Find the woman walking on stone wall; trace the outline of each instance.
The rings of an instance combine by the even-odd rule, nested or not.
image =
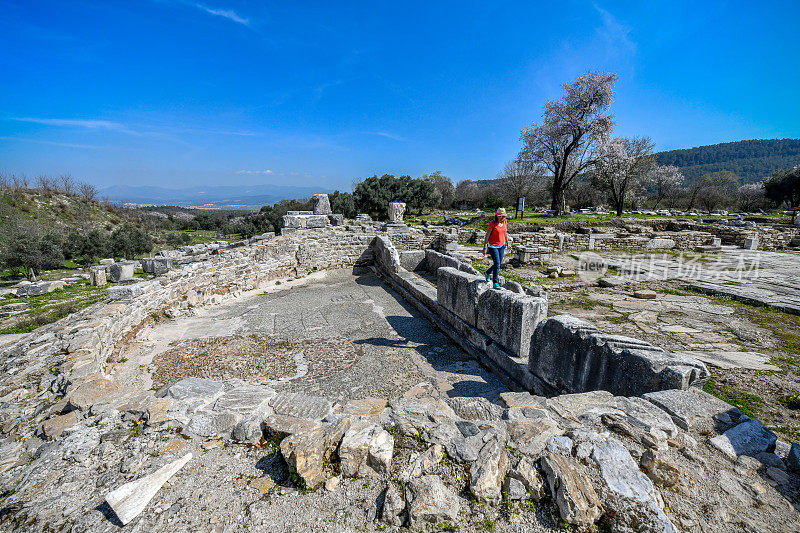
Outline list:
[[[486,282],[493,281],[493,288],[499,289],[499,269],[502,262],[506,247],[508,246],[507,227],[507,217],[505,209],[501,207],[497,209],[494,219],[489,224],[484,241],[483,254],[485,255],[490,254],[493,264],[486,272]]]

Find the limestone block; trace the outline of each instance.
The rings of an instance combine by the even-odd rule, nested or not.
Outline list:
[[[479,297],[490,288],[484,278],[459,271],[451,267],[443,267],[438,269],[437,288],[437,300],[440,306],[454,314],[469,325],[476,328],[477,322],[477,313]]]
[[[152,257],[150,258],[144,258],[141,260],[143,272],[159,275],[165,273],[172,268],[172,258],[164,257]]]
[[[380,426],[372,423],[365,422],[354,425],[348,429],[343,438],[339,447],[339,454],[342,475],[347,477],[362,476],[376,476],[388,473],[391,464],[394,442],[393,437]]]
[[[69,406],[73,409],[84,411],[88,410],[94,403],[99,401],[120,389],[120,387],[108,379],[93,379],[79,385],[69,395]]]
[[[389,222],[394,223],[403,223],[403,216],[406,208],[406,204],[402,202],[390,202],[388,210],[388,218]]]
[[[92,267],[89,272],[90,278],[90,284],[93,286],[105,286],[107,283],[107,277],[105,268]]]
[[[328,217],[328,221],[331,226],[344,226],[344,216],[341,214],[329,214]]]
[[[755,418],[745,421],[726,431],[722,434],[709,440],[709,443],[720,451],[733,462],[741,455],[754,456],[762,452],[773,452],[778,437]]]
[[[326,227],[328,220],[327,215],[312,215],[307,217],[305,227],[310,228],[322,228]]]
[[[502,484],[509,467],[509,459],[505,448],[499,439],[495,438],[488,441],[478,453],[478,458],[472,466],[471,471],[469,489],[479,502],[495,504],[499,503],[501,498]]]
[[[796,472],[800,472],[800,444],[792,443],[787,457],[786,462],[788,468]]]
[[[280,445],[281,452],[288,465],[302,477],[308,490],[314,490],[325,482],[325,476],[324,467],[329,461],[350,425],[350,420],[345,417],[332,424],[324,425],[309,431],[296,433],[284,439]]]
[[[113,258],[104,258],[106,259],[101,259],[99,262],[100,265],[107,266],[113,265],[115,262]]]
[[[424,452],[415,456],[415,452],[412,452],[411,460],[407,466],[399,473],[398,478],[401,482],[407,482],[414,478],[433,473],[436,468],[444,457],[445,449],[441,444],[434,444]]]
[[[226,392],[216,400],[213,406],[213,411],[224,412],[233,412],[245,416],[254,416],[266,413],[268,408],[269,401],[277,394],[275,390],[270,387],[246,384],[235,388]]]
[[[209,379],[190,377],[192,378],[186,378],[174,384],[168,388],[166,396],[175,400],[198,399],[202,399],[207,404],[211,403],[224,392],[225,388],[223,383]]]
[[[518,461],[516,465],[508,473],[508,478],[517,480],[521,482],[530,496],[534,501],[538,501],[545,496],[545,492],[543,480],[541,476],[531,460],[523,456]]]
[[[504,290],[487,290],[481,294],[478,301],[477,320],[477,326],[480,330],[505,348],[515,356],[525,357],[529,355],[532,335],[537,325],[547,318],[548,303],[546,298],[536,298]]]
[[[108,272],[109,274],[108,279],[112,282],[118,282],[135,278],[134,277],[134,273],[137,262],[133,261],[121,261],[113,264],[108,267]]]
[[[321,423],[317,421],[311,421],[282,415],[272,414],[265,418],[261,425],[263,433],[267,438],[281,440],[293,434],[311,431],[321,427]]]
[[[290,213],[282,216],[283,224],[282,229],[295,229],[304,228],[306,220],[305,217],[294,215]]]
[[[426,523],[433,524],[446,520],[454,522],[458,515],[460,508],[458,496],[444,484],[438,476],[430,475],[412,479],[407,486],[406,499],[408,503],[409,522],[413,527]]]
[[[653,238],[645,245],[645,249],[654,250],[671,249],[675,247],[675,242],[673,239],[663,238]]]
[[[45,438],[52,439],[59,436],[68,428],[76,424],[79,420],[79,414],[76,410],[71,412],[51,418],[43,422],[41,430]]]
[[[320,420],[332,412],[332,405],[330,401],[322,397],[304,395],[300,393],[283,392],[278,394],[270,400],[269,406],[273,409],[276,414],[281,415],[309,420]]]
[[[658,503],[662,498],[651,481],[640,469],[624,446],[614,438],[596,444],[590,456],[599,467],[602,478],[609,490],[622,498],[605,498],[606,505],[618,512],[613,513],[614,530],[621,530],[627,527],[637,530],[660,531],[667,533],[678,533],[670,520],[661,509]]]
[[[547,454],[541,461],[551,492],[561,516],[566,522],[585,528],[592,526],[602,513],[602,505],[582,465],[573,459],[558,455]]]
[[[665,411],[671,416],[676,425],[682,429],[701,432],[722,431],[738,423],[743,415],[738,409],[717,398],[694,387],[687,390],[666,390],[644,394],[642,397]]]
[[[399,253],[401,266],[405,269],[410,272],[421,270],[425,268],[426,250],[412,250],[410,251],[404,251]]]
[[[328,195],[326,194],[314,194],[312,198],[313,211],[315,215],[329,215],[332,213]]]
[[[710,375],[704,363],[684,354],[675,354],[633,338],[604,334],[591,324],[570,315],[560,315],[541,322],[536,328],[531,344],[529,363],[530,372],[561,392],[580,392],[596,390],[605,390],[617,395],[636,396],[649,392],[667,389],[685,389],[691,385],[704,383]]]
[[[382,269],[388,273],[397,273],[401,267],[400,257],[398,252],[388,237],[380,236],[375,237],[370,245],[370,249],[373,251],[376,264]]]

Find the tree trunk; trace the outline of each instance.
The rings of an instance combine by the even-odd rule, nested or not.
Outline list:
[[[562,211],[562,207],[563,195],[562,191],[554,184],[553,189],[552,199],[551,206],[551,210],[555,212],[555,215],[560,215]]]

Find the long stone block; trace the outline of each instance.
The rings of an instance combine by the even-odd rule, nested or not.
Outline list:
[[[688,356],[671,353],[642,341],[626,337],[603,334],[594,325],[569,315],[559,315],[540,323],[535,330],[530,348],[529,369],[533,374],[561,392],[584,392],[594,390],[606,390],[616,395],[637,396],[645,393],[667,389],[685,389],[692,385],[702,385],[710,375],[705,365],[701,362]]]
[[[383,269],[386,273],[395,274],[402,268],[399,254],[391,242],[388,237],[380,236],[375,237],[370,245],[374,255],[374,260],[379,268]]]
[[[462,272],[451,267],[443,267],[438,269],[437,284],[437,299],[440,305],[460,318],[469,325],[477,327],[477,311],[479,297],[489,288],[489,284],[482,277]]]
[[[547,318],[547,299],[543,297],[537,298],[516,293],[506,290],[487,290],[480,295],[478,302],[477,327],[496,342],[516,356],[526,357],[529,353],[532,334],[539,323]]]

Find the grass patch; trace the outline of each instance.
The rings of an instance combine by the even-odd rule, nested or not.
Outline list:
[[[27,310],[13,317],[14,321],[10,323],[6,328],[0,329],[0,334],[28,333],[44,325],[52,323],[89,306],[105,298],[107,292],[105,287],[94,287],[85,282],[71,283],[64,288],[42,295],[17,300],[27,302],[29,306]],[[8,320],[4,323],[9,324]]]
[[[800,409],[800,394],[788,394],[790,395],[785,395],[780,398],[779,402],[787,408],[796,410]]]
[[[710,378],[704,386],[702,390],[738,408],[744,414],[752,418],[756,418],[764,405],[764,400],[759,396],[741,391],[733,384],[729,382],[718,382]]]

